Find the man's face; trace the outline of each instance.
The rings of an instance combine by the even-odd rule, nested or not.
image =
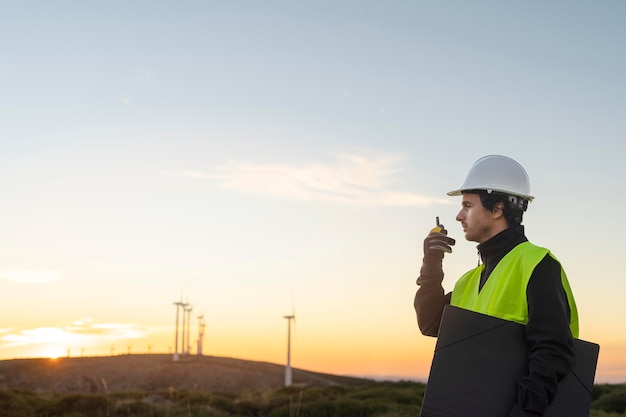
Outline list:
[[[494,227],[494,222],[493,213],[484,208],[481,202],[478,194],[466,193],[462,195],[462,207],[455,219],[460,222],[463,228],[466,240],[482,243],[494,235],[493,231]]]

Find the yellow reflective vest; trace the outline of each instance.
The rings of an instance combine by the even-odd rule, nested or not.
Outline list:
[[[528,324],[528,305],[526,295],[527,286],[534,269],[547,253],[558,262],[558,261],[548,249],[537,246],[529,242],[523,242],[514,248],[500,260],[479,292],[481,271],[485,268],[482,264],[476,268],[464,274],[457,282],[452,292],[451,305],[496,317],[523,324]],[[579,333],[577,308],[566,274],[561,266],[561,281],[567,297],[570,309],[570,327],[573,337],[577,338]]]

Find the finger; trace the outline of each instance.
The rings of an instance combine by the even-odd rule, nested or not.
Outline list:
[[[432,245],[434,246],[429,246],[429,250],[437,250],[442,251],[448,253],[452,253],[452,249],[448,246],[438,245]]]
[[[452,246],[455,244],[455,240],[450,238],[443,238],[435,237],[437,238],[432,238],[428,239],[429,245],[437,244],[445,246]]]
[[[427,239],[431,239],[443,241],[453,245],[455,243],[455,239],[449,237],[445,234],[441,233],[430,233],[427,237]]]

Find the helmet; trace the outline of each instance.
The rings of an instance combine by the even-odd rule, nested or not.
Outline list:
[[[534,198],[530,193],[530,184],[528,175],[522,166],[514,160],[508,157],[500,155],[487,155],[477,160],[470,168],[460,188],[446,193],[451,196],[456,196],[461,195],[463,191],[476,190],[484,190],[490,193],[497,192],[509,195],[520,197],[531,202]]]

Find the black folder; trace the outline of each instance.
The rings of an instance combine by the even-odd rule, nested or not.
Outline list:
[[[421,411],[420,417],[508,417],[517,395],[516,381],[527,371],[527,348],[523,325],[448,305],[444,310]],[[543,417],[588,417],[600,345],[575,338],[574,345],[576,365],[560,383],[556,398],[546,411]]]

